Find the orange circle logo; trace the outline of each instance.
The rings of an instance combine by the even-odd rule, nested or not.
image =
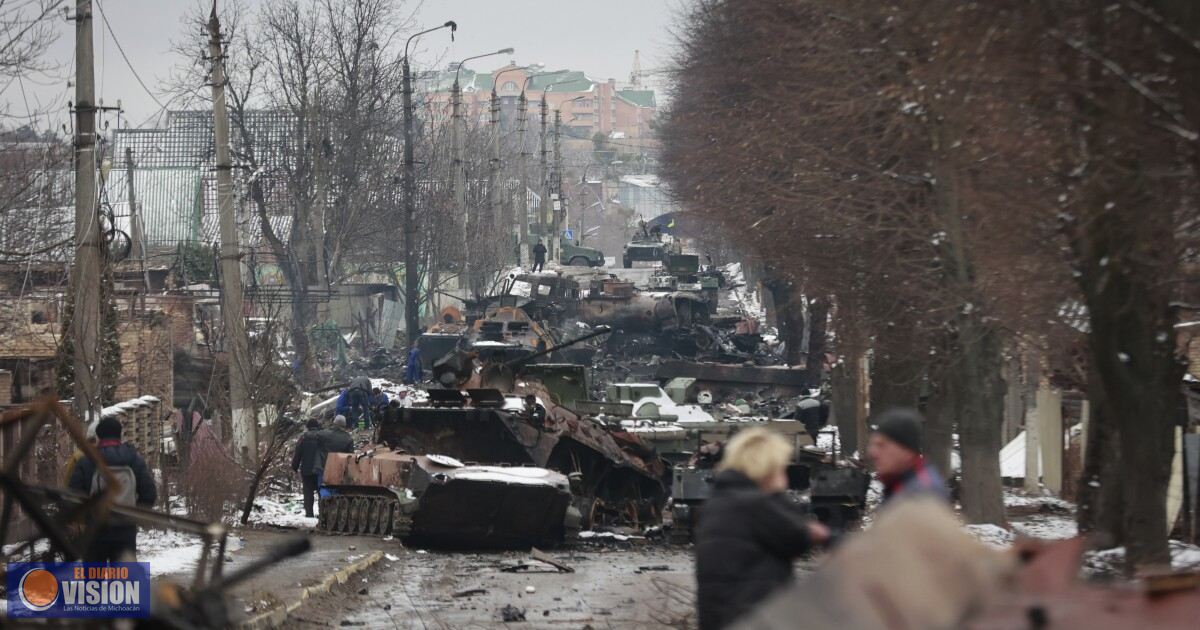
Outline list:
[[[57,599],[59,592],[59,583],[53,574],[44,569],[30,569],[22,578],[19,585],[19,596],[22,603],[32,611],[43,611],[51,607]]]

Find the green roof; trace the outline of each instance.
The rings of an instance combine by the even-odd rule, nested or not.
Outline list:
[[[652,108],[656,107],[655,92],[651,90],[621,89],[617,91],[617,96],[637,106]]]
[[[595,83],[581,71],[562,70],[548,73],[539,74],[530,79],[528,89],[535,91],[544,91],[548,89],[552,92],[582,92],[589,91]]]

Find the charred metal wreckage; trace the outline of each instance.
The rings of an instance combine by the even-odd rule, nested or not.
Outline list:
[[[657,522],[666,496],[666,464],[636,437],[569,410],[546,383],[518,376],[523,365],[609,331],[601,328],[581,338],[508,359],[495,352],[482,361],[477,351],[456,350],[434,363],[434,377],[444,388],[429,390],[431,407],[402,408],[378,422],[373,445],[356,454],[329,454],[323,482],[337,494],[321,501],[320,527],[328,531],[394,535],[426,543],[448,546],[514,547],[558,543],[584,528],[607,524],[644,525]],[[565,365],[549,382],[568,385],[583,366]]]
[[[371,444],[353,454],[329,454],[323,480],[331,495],[321,499],[319,529],[330,532],[392,535],[422,544],[456,547],[517,547],[561,543],[582,529],[612,526],[640,528],[661,523],[665,513],[674,522],[673,539],[687,541],[707,493],[712,469],[688,460],[707,440],[720,442],[744,422],[673,428],[684,438],[668,442],[627,422],[631,409],[591,388],[590,369],[599,357],[675,354],[682,348],[712,348],[716,358],[755,349],[761,340],[755,321],[739,317],[713,318],[721,275],[700,271],[697,256],[668,252],[666,264],[655,277],[659,290],[641,291],[631,282],[603,276],[588,280],[586,292],[573,277],[553,274],[513,274],[497,295],[468,302],[463,312],[449,307],[418,341],[437,387],[428,391],[429,406],[396,409],[378,419]],[[859,518],[865,501],[866,473],[849,462],[801,451],[793,468],[793,488],[820,518],[841,527]],[[696,371],[697,380],[788,389],[804,386],[803,371],[680,362],[674,371]],[[591,331],[564,342],[570,330]],[[603,336],[603,345],[583,343]]]
[[[165,580],[155,581],[150,618],[135,620],[138,627],[192,629],[229,626],[234,619],[227,595],[231,588],[284,560],[307,552],[312,544],[307,537],[296,537],[273,548],[264,555],[231,572],[223,571],[228,531],[224,524],[204,522],[141,507],[118,505],[115,501],[120,484],[93,444],[88,442],[81,424],[56,400],[47,400],[0,414],[0,428],[18,426],[21,437],[12,449],[4,453],[4,462],[0,469],[0,488],[4,490],[3,506],[0,516],[0,547],[4,546],[18,516],[18,508],[33,523],[34,533],[7,553],[7,557],[26,557],[30,554],[43,561],[80,559],[93,538],[115,517],[143,526],[169,529],[198,537],[203,544],[192,584],[188,587]],[[65,431],[72,444],[97,465],[97,473],[106,480],[101,493],[89,496],[68,490],[34,484],[22,476],[34,454],[37,435],[57,422]],[[46,541],[45,551],[33,551],[41,541]]]

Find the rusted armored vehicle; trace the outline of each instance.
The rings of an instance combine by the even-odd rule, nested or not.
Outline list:
[[[578,529],[578,515],[572,508],[568,477],[543,468],[516,466],[508,467],[467,465],[452,457],[437,455],[411,455],[386,445],[378,445],[355,454],[333,453],[328,456],[323,483],[334,495],[320,499],[318,530],[335,533],[391,535],[416,544],[446,547],[512,548],[556,544]]]
[[[584,529],[603,524],[643,525],[658,522],[666,493],[666,463],[636,435],[576,412],[567,405],[574,402],[563,392],[580,390],[578,365],[540,365],[537,370],[523,371],[523,367],[537,358],[610,331],[602,327],[588,335],[515,360],[481,359],[470,353],[457,352],[442,358],[434,365],[434,379],[445,388],[428,390],[433,407],[402,409],[397,422],[384,422],[378,429],[379,443],[409,452],[433,452],[449,454],[463,461],[507,465],[533,465],[567,474]]]

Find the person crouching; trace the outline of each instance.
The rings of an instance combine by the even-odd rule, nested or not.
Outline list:
[[[788,486],[787,469],[793,454],[792,446],[781,436],[764,428],[751,428],[737,434],[725,447],[709,499],[703,504],[696,533],[696,570],[698,585],[697,597],[700,630],[717,630],[728,626],[778,589],[793,580],[793,560],[809,551],[812,546],[828,541],[831,533],[825,526],[809,518],[784,493]]]

